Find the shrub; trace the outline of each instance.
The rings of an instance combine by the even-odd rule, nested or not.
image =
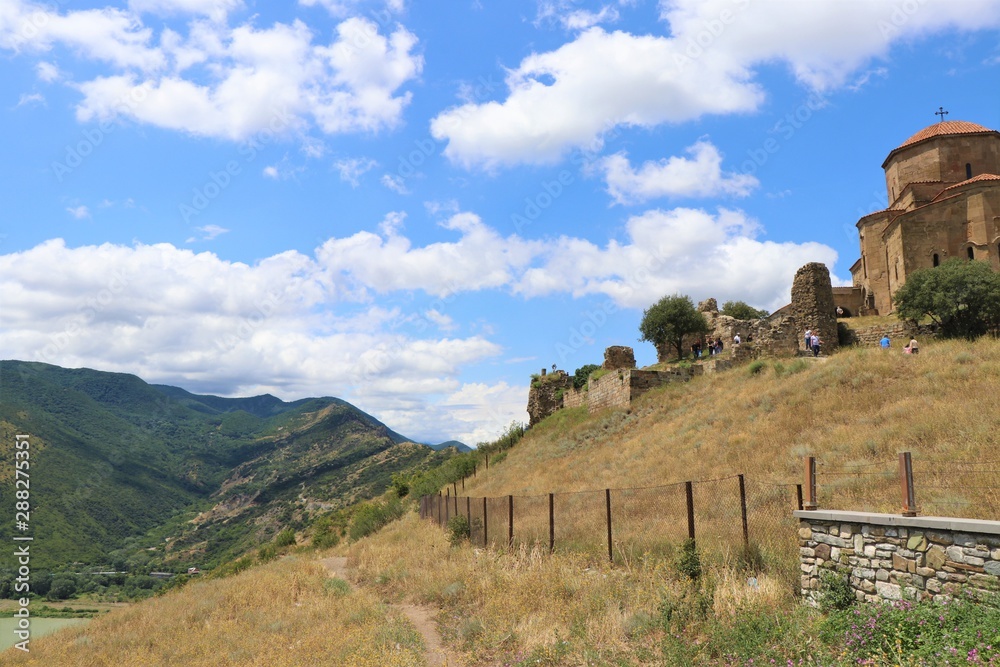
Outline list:
[[[274,544],[277,548],[281,548],[294,545],[296,544],[296,538],[294,528],[288,527],[279,532],[274,539]]]
[[[720,314],[732,317],[739,320],[750,320],[768,317],[768,311],[754,308],[742,301],[728,301],[723,304]]]
[[[695,541],[689,538],[682,543],[680,552],[675,562],[676,569],[693,581],[698,580],[702,573],[702,568],[700,556],[697,550]]]
[[[573,387],[578,390],[588,385],[588,379],[593,372],[599,370],[602,366],[594,364],[588,364],[576,369],[573,378]]]
[[[766,362],[762,360],[755,360],[748,365],[748,370],[751,375],[755,375],[759,374],[766,369]]]
[[[390,522],[402,516],[405,509],[398,498],[391,498],[386,501],[375,501],[364,503],[358,507],[352,519],[349,531],[351,540],[357,540],[377,531]]]
[[[330,577],[324,583],[324,588],[331,594],[337,597],[341,597],[350,593],[351,589],[350,584],[343,579],[336,577]]]
[[[856,600],[854,592],[849,583],[848,578],[828,570],[821,573],[820,604],[821,609],[826,612],[838,610],[845,610],[854,604]]]
[[[459,514],[450,518],[446,527],[448,541],[452,546],[456,546],[470,539],[471,535],[471,529],[470,524],[466,516]]]

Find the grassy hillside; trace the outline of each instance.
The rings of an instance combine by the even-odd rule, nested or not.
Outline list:
[[[638,554],[613,564],[585,552],[518,545],[512,553],[449,541],[446,532],[412,512],[373,535],[339,548],[356,572],[360,596],[327,608],[314,592],[326,587],[302,555],[285,570],[283,560],[223,581],[207,581],[103,619],[98,624],[39,641],[37,659],[73,657],[80,664],[126,664],[132,655],[148,664],[165,664],[164,655],[203,665],[202,646],[222,646],[221,664],[258,664],[244,657],[282,644],[305,615],[321,608],[326,616],[315,621],[329,640],[364,637],[366,618],[386,625],[396,644],[379,634],[370,639],[363,656],[325,647],[304,633],[299,664],[323,664],[328,655],[342,655],[340,664],[423,664],[406,652],[415,645],[380,602],[406,602],[431,606],[446,641],[468,667],[699,665],[885,665],[1000,664],[1000,610],[972,609],[959,603],[933,610],[879,607],[823,615],[801,607],[781,564],[744,562],[729,568],[706,562],[703,575],[695,582],[679,554]],[[768,362],[650,392],[629,411],[561,411],[535,427],[512,450],[491,457],[490,469],[466,480],[466,493],[500,496],[644,486],[744,472],[752,479],[798,482],[803,454],[820,456],[821,506],[895,510],[897,487],[891,474],[897,451],[912,450],[917,464],[918,501],[929,510],[948,508],[965,515],[1000,516],[995,475],[969,469],[998,470],[996,422],[1000,363],[1000,341],[926,343],[917,357],[871,350],[846,350],[826,361]],[[190,650],[162,638],[194,628]],[[271,595],[240,587],[260,578],[264,589],[288,574]],[[932,466],[950,472],[931,478]]]
[[[178,388],[150,385],[135,376],[14,361],[0,361],[0,437],[11,443],[16,432],[31,435],[31,533],[46,546],[33,557],[33,569],[43,571],[76,563],[144,569],[210,567],[268,539],[286,525],[304,521],[310,511],[339,507],[382,493],[397,470],[445,460],[451,455],[404,442],[405,438],[344,401],[332,398],[308,399],[287,403],[269,395],[234,399],[195,395]],[[0,486],[6,493],[13,485],[13,447],[7,447],[0,470]],[[8,536],[13,528],[13,514],[5,514],[0,527]],[[11,568],[9,552],[0,561],[0,569]]]

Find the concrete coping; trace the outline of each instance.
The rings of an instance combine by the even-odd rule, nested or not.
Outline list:
[[[1000,535],[1000,521],[992,521],[945,517],[926,516],[908,517],[900,515],[831,510],[795,510],[792,515],[802,520],[825,521],[844,523],[866,524],[937,530],[948,530],[965,533],[977,533],[993,535]]]

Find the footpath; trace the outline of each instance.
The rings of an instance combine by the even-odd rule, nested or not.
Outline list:
[[[432,619],[432,613],[430,609],[417,605],[392,604],[391,607],[404,615],[421,635],[424,641],[426,662],[431,667],[462,667],[461,663],[445,649],[441,638]],[[352,575],[352,571],[347,567],[347,557],[331,557],[318,560],[324,566],[331,577],[338,577],[355,586]]]

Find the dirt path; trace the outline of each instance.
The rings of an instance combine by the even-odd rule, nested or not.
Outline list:
[[[460,667],[461,663],[449,655],[445,649],[441,638],[432,619],[432,612],[424,606],[395,604],[392,607],[403,614],[422,636],[426,648],[425,655],[429,667]],[[347,559],[343,557],[332,557],[319,560],[331,575],[351,582],[351,572],[347,565]]]

